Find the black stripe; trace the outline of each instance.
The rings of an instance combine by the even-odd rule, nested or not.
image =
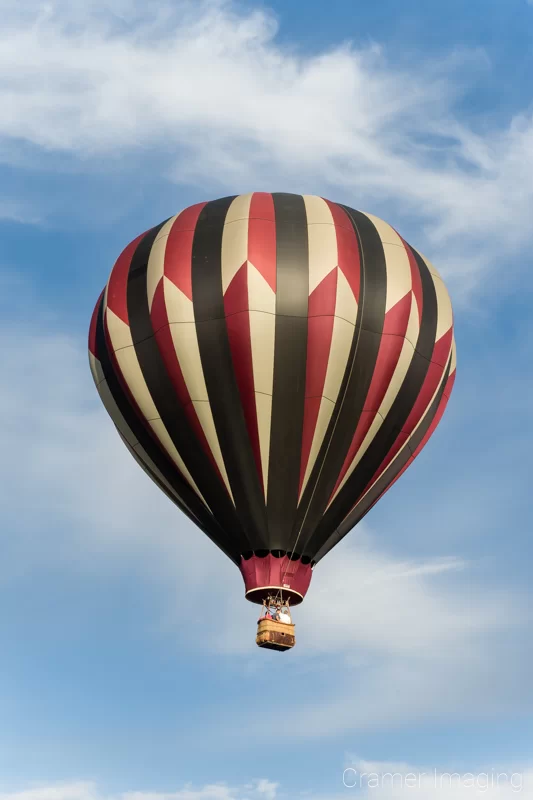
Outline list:
[[[242,406],[240,394],[235,374],[225,314],[222,275],[222,243],[225,221],[228,210],[234,198],[228,197],[208,203],[200,214],[193,238],[192,255],[192,289],[194,310],[200,355],[213,418],[240,522],[245,532],[246,542],[241,552],[268,548],[266,517],[264,497]]]
[[[108,388],[119,411],[128,426],[149,457],[170,485],[175,493],[170,499],[227,555],[238,564],[239,556],[229,537],[220,527],[212,515],[186,481],[179,473],[175,465],[152,437],[129,400],[116,373],[109,351],[105,335],[103,318],[104,306],[104,295],[102,298],[98,313],[96,332],[96,346],[97,354]]]
[[[319,526],[346,457],[361,415],[371,382],[378,354],[385,317],[387,285],[387,271],[384,251],[381,239],[374,225],[367,216],[348,207],[341,206],[350,218],[359,245],[361,269],[359,306],[351,349],[339,394],[327,431],[301,502],[297,525],[301,531],[298,551],[311,558],[321,541],[316,539],[315,532]]]
[[[401,387],[386,417],[367,450],[326,513],[318,528],[310,549],[320,547],[320,540],[324,541],[328,536],[330,531],[338,526],[365,489],[395,443],[403,428],[418,398],[427,374],[435,343],[438,317],[437,297],[432,277],[425,263],[417,253],[413,251],[420,274],[423,294],[423,303],[421,323],[414,354]]]
[[[305,400],[309,283],[309,254],[307,217],[304,199],[300,194],[273,193],[276,230],[276,314],[273,389],[267,500],[269,540],[270,549],[289,550],[293,545],[293,522],[297,512]]]
[[[450,374],[451,356],[446,373],[438,392],[426,414],[426,416],[407,444],[405,448],[389,466],[364,498],[348,515],[320,549],[314,559],[315,564],[322,558],[363,519],[387,488],[393,481],[407,462],[414,454],[430,427],[437,413]]]
[[[133,342],[141,370],[149,392],[167,432],[209,507],[222,528],[234,538],[238,547],[244,548],[248,545],[233,504],[217,473],[190,425],[185,411],[178,399],[174,386],[168,374],[155,337],[150,316],[147,287],[147,271],[149,255],[162,224],[149,231],[139,243],[132,258],[128,275],[127,296],[128,315]]]

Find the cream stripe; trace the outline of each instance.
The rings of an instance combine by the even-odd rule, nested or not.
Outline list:
[[[355,327],[344,319],[336,316],[333,322],[333,331],[323,392],[316,426],[312,442],[309,458],[304,477],[302,492],[306,485],[323,442],[334,406],[337,401],[342,381],[348,367],[348,363]]]
[[[166,275],[164,278],[164,297],[167,316],[169,323],[190,323],[194,324],[195,321],[194,316],[193,303]]]
[[[347,321],[355,326],[357,318],[358,305],[349,283],[342,270],[338,267],[337,272],[337,285],[336,292],[335,315]]]
[[[272,395],[273,391],[274,359],[275,316],[261,312],[253,311],[250,314],[250,323],[252,358],[254,387],[255,391],[264,394]]]
[[[96,387],[104,380],[104,374],[101,365],[100,361],[89,351],[89,362],[91,371]]]
[[[205,402],[199,402],[195,401],[193,405],[199,420],[208,444],[229,493],[233,502],[235,502],[233,496],[217,434],[210,404]]]
[[[405,338],[402,347],[398,361],[390,381],[383,399],[379,407],[378,411],[383,419],[387,416],[400,390],[412,361],[415,350],[409,339]]]
[[[410,292],[412,288],[412,274],[409,259],[404,246],[398,247],[387,243],[383,243],[386,264],[387,278],[386,313],[392,308]]]
[[[138,440],[125,420],[117,405],[105,379],[98,387],[99,396],[109,416],[121,435],[128,444],[133,448],[138,442]]]
[[[337,401],[338,396],[342,381],[348,365],[349,356],[354,334],[354,325],[339,317],[335,317],[333,325],[333,331],[324,387],[323,395],[333,402]]]
[[[350,286],[341,269],[337,269],[337,284],[335,314],[333,325],[332,337],[323,392],[309,456],[302,486],[302,493],[306,486],[323,442],[335,403],[336,403],[344,375],[348,366],[348,361],[354,333],[357,314],[357,303]]]
[[[308,462],[302,487],[302,492],[306,485],[323,442],[334,406],[337,401],[342,381],[348,367],[348,361],[353,339],[357,314],[357,303],[350,286],[341,269],[337,269],[337,287],[335,313],[333,324],[332,336],[322,397]]]
[[[438,271],[435,267],[423,254],[419,253],[419,254],[433,276],[434,277],[442,279],[439,272]]]
[[[399,360],[390,382],[385,396],[376,416],[371,425],[365,437],[348,468],[346,473],[330,503],[330,505],[339,493],[369,447],[372,441],[380,428],[400,389],[414,354],[414,349],[408,340],[404,339],[402,349]]]
[[[247,281],[248,289],[249,309],[255,311],[262,311],[270,314],[275,315],[276,311],[276,297],[275,293],[259,271],[255,267],[249,260],[247,263]]]
[[[169,455],[177,466],[182,474],[201,499],[207,505],[205,499],[201,493],[189,472],[183,460],[174,446],[170,437],[161,419],[149,420],[149,424]]]
[[[237,272],[247,260],[248,250],[248,235],[250,206],[252,194],[237,196],[229,207],[223,231],[221,260],[222,264],[222,275],[223,293],[225,293]]]
[[[169,326],[176,355],[190,398],[194,402],[202,402],[209,403],[209,399],[201,362],[196,329],[194,323],[174,323]]]
[[[115,352],[121,349],[134,346],[129,325],[124,322],[107,306],[105,310],[107,327],[112,347]]]
[[[122,439],[132,454],[137,456],[138,462],[150,478],[152,478],[146,467],[147,464],[172,495],[181,501],[181,499],[148,455],[142,446],[126,421],[117,405],[114,397],[109,388],[107,381],[103,380],[98,387],[99,396],[109,416],[116,427]],[[196,492],[203,501],[203,499],[195,487]]]
[[[311,447],[302,485],[300,499],[307,485],[311,472],[314,466],[325,436],[333,411],[335,404],[323,396],[321,400]]]
[[[167,315],[173,319],[191,320],[193,321],[171,322],[170,331],[177,360],[179,364],[187,390],[195,409],[207,442],[229,493],[233,500],[230,484],[213,418],[201,360],[194,316],[193,304],[172,282],[165,279],[165,301],[167,305]]]
[[[116,427],[121,438],[129,451],[148,476],[153,480],[153,478],[147,468],[147,465],[165,486],[171,495],[182,502],[184,502],[176,492],[148,455],[145,450],[139,442],[120,411],[105,379],[99,386],[98,389],[101,400],[112,421]]]
[[[400,449],[394,458],[387,467],[386,469],[390,468],[411,441],[418,428],[422,425],[442,385],[446,373],[446,369],[444,369],[440,381],[425,410],[421,418],[404,444]],[[377,481],[381,478],[379,474],[374,482],[361,498],[357,505],[358,505],[371,490]]]
[[[205,501],[172,441],[159,415],[143,376],[132,341],[130,328],[109,309],[106,309],[108,329],[117,362],[124,379],[141,413],[151,426],[165,450],[200,497]],[[126,344],[129,340],[130,344]]]
[[[236,221],[249,218],[252,197],[252,193],[248,193],[235,197],[235,198],[230,205],[225,218],[225,225],[230,224]]]
[[[268,477],[270,446],[271,420],[272,416],[272,396],[256,392],[255,397],[258,426],[259,441],[261,462],[265,500],[266,500],[268,492]]]
[[[400,390],[414,355],[414,347],[411,341],[417,341],[419,325],[416,303],[412,302],[407,332],[407,336],[404,340],[398,361],[382,401],[379,407],[377,415],[367,433],[336,492],[331,501],[332,502],[341,490],[367,450],[390,410]],[[371,411],[376,409],[367,409]]]
[[[336,232],[331,212],[326,202],[320,197],[304,195],[304,200],[306,211],[308,226],[309,280],[309,295],[313,292],[333,269],[338,266],[338,252]]]
[[[411,293],[411,306],[407,329],[406,331],[405,338],[410,342],[413,347],[416,347],[420,330],[420,320],[418,304],[414,292]]]
[[[147,272],[147,289],[149,308],[151,312],[153,300],[157,286],[164,275],[164,261],[166,248],[169,234],[172,226],[177,218],[177,215],[166,222],[159,232],[151,248],[148,261]]]
[[[323,224],[334,225],[332,214],[327,203],[321,197],[313,195],[303,195],[307,220],[307,225],[316,225]]]
[[[409,259],[401,238],[388,223],[370,214],[365,214],[374,225],[382,241],[385,257],[387,276],[386,305],[386,313],[412,289],[412,277]]]
[[[436,341],[439,341],[442,336],[449,331],[453,323],[453,314],[452,307],[448,292],[441,278],[437,276],[432,275],[437,297],[438,315],[436,337]]]
[[[249,309],[250,333],[253,375],[261,461],[265,498],[267,493],[273,389],[275,338],[275,323],[276,297],[270,286],[252,264],[248,263],[248,292]]]
[[[453,337],[452,344],[451,362],[450,369],[450,374],[451,376],[456,369],[457,360],[456,362],[456,346],[455,337]]]
[[[400,246],[403,250],[404,248],[401,239],[394,229],[386,222],[380,218],[369,213],[363,212],[368,219],[374,224],[383,243]]]

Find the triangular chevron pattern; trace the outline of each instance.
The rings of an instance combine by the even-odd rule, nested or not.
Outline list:
[[[89,336],[90,365],[100,396],[130,452],[162,490],[236,563],[253,552],[293,553],[305,563],[319,561],[368,511],[424,447],[443,414],[456,375],[452,307],[444,284],[434,267],[383,220],[315,196],[255,193],[194,205],[133,240],[120,255],[94,311]]]

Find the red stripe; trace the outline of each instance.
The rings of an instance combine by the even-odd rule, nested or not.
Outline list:
[[[370,508],[372,508],[397,481],[413,462],[423,449],[435,431],[442,418],[448,402],[453,386],[455,379],[455,370],[454,373],[449,377],[441,399],[435,416],[429,428],[424,437],[416,449],[413,454],[402,468],[398,474],[384,490],[374,502]]]
[[[456,376],[456,372],[455,367],[453,372],[450,376],[448,380],[447,384],[445,388],[444,393],[448,398],[449,399],[454,386]]]
[[[440,422],[446,408],[454,384],[456,373],[454,369],[454,373],[450,375],[447,382],[435,416],[428,430],[419,445],[395,478],[387,485],[383,491],[374,501],[368,509],[369,512],[384,495],[400,478],[421,452],[435,431]],[[354,509],[361,498],[358,498],[358,500],[349,513]]]
[[[130,264],[138,244],[142,240],[146,233],[146,231],[127,245],[118,258],[113,268],[108,282],[107,303],[107,307],[126,324],[129,324],[129,320],[127,306],[127,287]]]
[[[336,231],[338,255],[338,265],[346,278],[350,286],[358,304],[359,304],[360,287],[360,256],[357,238],[351,222],[345,211],[335,203],[325,200],[331,212]]]
[[[453,331],[451,327],[448,332],[438,340],[434,347],[432,358],[427,374],[419,394],[411,412],[402,429],[406,433],[411,434],[418,423],[423,416],[431,401],[442,379],[449,357],[452,343]]]
[[[237,271],[230,282],[224,295],[224,309],[227,317],[244,312],[248,312],[249,308],[248,283],[248,267],[246,261]]]
[[[129,404],[139,420],[152,439],[161,447],[161,443],[155,435],[153,431],[136,402],[124,377],[111,342],[107,321],[106,309],[104,307],[103,320],[104,335],[108,353],[115,377],[120,385]]]
[[[90,324],[88,342],[88,347],[91,354],[96,358],[98,358],[96,341],[96,331],[100,305],[105,291],[105,288],[100,295],[93,311]]]
[[[188,420],[202,450],[208,457],[221,483],[226,488],[213,454],[209,445],[193,404],[181,369],[172,337],[171,328],[168,322],[164,293],[164,279],[161,279],[154,294],[151,312],[152,320],[156,320],[159,327],[155,334],[155,338],[168,375],[176,392],[177,397],[186,414]]]
[[[165,249],[163,276],[156,287],[150,312],[151,319],[156,341],[168,375],[176,392],[177,397],[186,414],[187,418],[200,446],[209,459],[222,484],[225,485],[191,399],[176,352],[172,336],[165,299],[164,281],[166,277],[192,302],[192,247],[195,227],[199,216],[206,203],[198,203],[186,209],[179,214],[170,228]]]
[[[234,371],[239,391],[248,433],[253,452],[259,478],[263,486],[263,480],[260,449],[253,368],[248,290],[248,265],[245,263],[234,276],[228,287],[224,296],[224,305],[226,316],[226,322]]]
[[[336,267],[321,282],[310,295],[308,307],[308,330],[304,416],[300,472],[300,492],[302,487],[314,436],[327,373],[333,333],[337,292],[338,272]]]
[[[397,366],[404,343],[412,304],[412,293],[410,291],[387,312],[385,317],[382,337],[370,388],[365,402],[364,409],[370,411],[377,411],[383,400]]]
[[[335,267],[310,294],[308,304],[308,317],[315,317],[325,315],[329,315],[333,316],[335,313],[337,293],[338,277],[338,269]]]
[[[413,458],[416,458],[425,446],[433,434],[441,419],[446,408],[455,378],[455,372],[449,377],[445,389],[434,418],[431,423],[429,428],[424,437],[414,452]]]
[[[176,287],[180,289],[187,298],[192,301],[192,248],[194,233],[199,215],[207,203],[198,203],[186,209],[180,213],[170,228],[165,251],[164,268],[164,275],[172,281]]]
[[[389,465],[407,440],[423,417],[442,379],[444,368],[437,364],[431,363],[419,397],[412,411],[397,440],[365,489],[365,492],[376,481]],[[434,431],[443,414],[448,398],[444,394],[434,419],[422,442],[417,449],[415,456],[421,451]],[[441,351],[443,339],[451,340],[451,330],[435,344],[435,350]],[[452,390],[455,373],[449,378],[444,391]]]
[[[363,410],[338,479],[333,490],[332,496],[336,493],[376,417],[397,365],[405,339],[404,338],[407,329],[413,293],[409,292],[385,314],[384,327],[372,380]]]
[[[240,567],[245,583],[245,591],[249,592],[258,588],[271,586],[292,589],[304,597],[308,589],[312,575],[312,569],[310,564],[302,564],[301,560],[291,561],[286,555],[278,559],[270,553],[262,558],[254,555],[248,560],[242,559]]]
[[[273,199],[271,194],[257,192],[252,195],[249,214],[248,235],[248,259],[263,277],[275,293],[276,290],[276,240],[275,217]]]

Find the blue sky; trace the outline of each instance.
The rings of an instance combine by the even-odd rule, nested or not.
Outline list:
[[[533,235],[533,5],[521,0],[431,3],[414,0],[240,3],[28,1],[4,0],[0,36],[0,292],[2,337],[0,497],[2,505],[0,589],[0,800],[254,800],[419,797],[513,797],[517,783],[475,792],[462,785],[437,790],[427,777],[418,789],[343,785],[343,770],[419,772],[521,775],[521,796],[533,797],[533,728],[531,542],[531,419],[533,328],[530,309]],[[438,266],[448,282],[456,310],[458,376],[451,404],[430,446],[357,529],[320,564],[307,603],[297,612],[298,647],[282,661],[254,645],[255,608],[244,602],[240,574],[149,482],[124,450],[97,398],[87,364],[86,333],[91,310],[118,252],[135,235],[193,202],[251,189],[318,193],[384,217]],[[202,568],[191,572],[188,562],[201,557]]]

